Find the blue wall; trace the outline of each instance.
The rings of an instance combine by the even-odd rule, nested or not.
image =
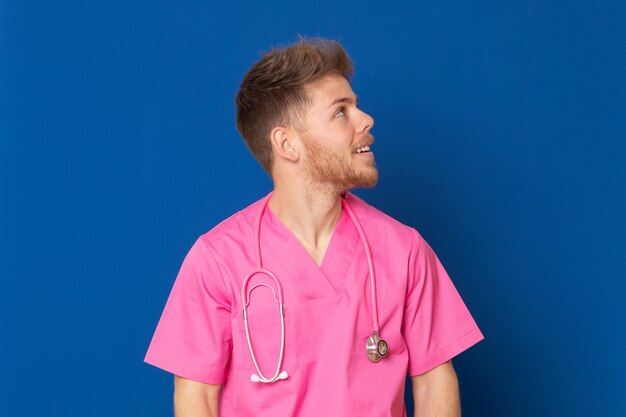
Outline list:
[[[378,188],[357,193],[396,218],[416,227],[434,247],[487,338],[455,359],[465,417],[626,416],[626,307],[626,4],[622,1],[568,1],[310,2],[102,1],[1,1],[0,12],[0,416],[169,416],[173,377],[141,362],[182,259],[197,236],[271,189],[271,183],[247,151],[235,129],[233,97],[242,76],[263,50],[295,40],[298,33],[340,39],[356,63],[355,89],[363,108],[375,118],[376,153],[381,176]]]

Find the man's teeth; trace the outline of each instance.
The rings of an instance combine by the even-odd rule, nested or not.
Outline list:
[[[370,151],[370,147],[369,146],[366,146],[359,148],[354,152],[357,153],[368,152]]]

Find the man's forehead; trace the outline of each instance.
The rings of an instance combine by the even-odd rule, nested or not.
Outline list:
[[[343,77],[339,75],[328,75],[305,85],[305,89],[308,95],[311,99],[313,105],[327,108],[338,102],[356,103],[357,97],[353,91],[348,81]]]

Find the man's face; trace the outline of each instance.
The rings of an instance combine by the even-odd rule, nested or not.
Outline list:
[[[338,75],[329,75],[304,87],[311,101],[311,103],[302,122],[304,130],[298,130],[304,149],[304,164],[307,175],[315,184],[330,185],[341,191],[355,187],[373,187],[378,179],[378,172],[375,165],[373,152],[368,150],[374,139],[369,132],[374,122],[372,118],[357,107],[357,98],[346,79]]]

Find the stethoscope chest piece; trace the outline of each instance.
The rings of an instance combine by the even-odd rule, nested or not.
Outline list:
[[[368,337],[367,341],[366,348],[367,355],[370,360],[375,363],[380,361],[384,357],[388,354],[388,345],[385,340],[380,338],[378,331],[376,331],[373,335]]]

